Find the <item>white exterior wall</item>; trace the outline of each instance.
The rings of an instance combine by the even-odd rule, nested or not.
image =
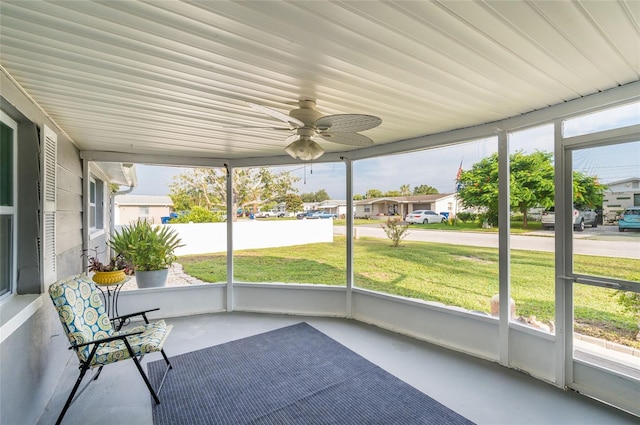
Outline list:
[[[317,220],[273,220],[265,221],[255,220],[241,221],[233,223],[234,239],[234,250],[253,249],[299,245],[322,242],[333,242],[333,219],[319,219]],[[176,250],[177,256],[221,252],[227,251],[226,240],[227,223],[191,223],[189,224],[174,224],[168,225],[176,230],[185,246]]]
[[[636,201],[640,196],[640,179],[631,179],[629,180],[610,185],[605,194],[603,200],[603,213],[606,218],[608,214],[621,211],[630,206],[640,206],[640,203]]]
[[[446,197],[435,201],[434,206],[432,209],[435,213],[448,212],[450,217],[455,217],[456,201],[456,195],[450,195]]]
[[[161,217],[169,216],[172,207],[163,205],[117,205],[116,209],[118,212],[116,216],[118,221],[115,222],[115,225],[127,225],[138,220],[138,218],[145,218],[150,220],[156,224],[161,224]],[[149,212],[148,214],[141,214],[141,208],[148,208]]]

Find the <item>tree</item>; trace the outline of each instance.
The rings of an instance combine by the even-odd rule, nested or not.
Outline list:
[[[353,199],[354,201],[366,199],[365,198],[363,195],[359,194],[355,194],[353,197]]]
[[[413,191],[413,195],[421,195],[438,194],[439,192],[437,189],[431,186],[422,184],[424,185],[422,185],[414,187]]]
[[[285,200],[286,210],[294,213],[303,211],[303,201],[301,197],[296,194],[290,193],[285,196]]]
[[[460,173],[460,177],[458,181],[460,188],[458,196],[461,201],[463,206],[467,208],[486,208],[488,217],[492,222],[495,217],[495,224],[497,224],[498,205],[498,156],[495,154],[491,156],[483,159],[479,162],[474,164],[471,169]]]
[[[331,199],[331,198],[325,189],[321,189],[315,193],[315,202],[320,202]]]
[[[379,198],[383,196],[383,192],[377,189],[370,189],[366,191],[365,197],[366,199]]]
[[[320,202],[331,199],[325,189],[320,189],[320,190],[314,193],[304,193],[300,195],[303,201],[304,202],[311,203],[316,202]]]
[[[537,206],[548,207],[554,205],[554,171],[551,152],[538,151],[528,154],[518,151],[510,156],[510,204],[511,208],[523,214],[523,229],[528,226],[527,210]],[[488,221],[492,224],[497,225],[498,210],[498,154],[496,153],[471,166],[471,170],[462,171],[459,180],[460,188],[458,195],[465,207],[478,207],[485,208]],[[573,175],[574,197],[576,204],[587,206],[601,205],[605,186],[598,183],[597,178],[575,171]]]
[[[237,208],[250,209],[255,213],[261,205],[280,200],[284,200],[287,193],[296,193],[293,184],[300,179],[285,171],[274,174],[268,168],[243,168],[235,169],[233,174],[232,213],[232,220],[236,220]],[[170,186],[170,196],[176,209],[183,210],[188,210],[195,206],[199,206],[209,210],[224,209],[226,205],[226,171],[222,169],[194,168],[186,173],[176,176]]]
[[[315,202],[315,194],[313,193],[302,193],[300,196],[304,203],[311,203]]]
[[[602,206],[604,193],[608,186],[601,184],[596,177],[589,176],[579,171],[574,171],[572,176],[573,178],[573,192],[574,204],[577,209],[588,208],[593,209]]]
[[[397,190],[391,190],[384,193],[385,198],[386,197],[394,197],[401,196],[401,192]]]
[[[401,196],[407,196],[411,195],[411,192],[410,185],[406,184],[404,184],[400,186],[400,192]]]
[[[553,205],[554,199],[554,170],[552,162],[552,153],[548,152],[538,151],[528,155],[524,154],[521,150],[510,156],[510,201],[511,207],[523,214],[523,228],[528,228],[528,220],[527,213],[528,209],[537,206],[547,207]]]

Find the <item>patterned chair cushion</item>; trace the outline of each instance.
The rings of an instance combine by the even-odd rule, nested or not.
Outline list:
[[[141,325],[114,333],[114,335],[119,335],[138,332],[142,332],[142,334],[132,336],[127,338],[135,355],[140,356],[149,353],[161,350],[166,339],[173,326],[165,323],[163,319],[153,323]],[[123,340],[117,340],[100,345],[91,363],[91,366],[103,365],[130,358],[130,354]]]
[[[162,320],[154,323],[144,324],[118,332],[113,329],[111,322],[105,311],[99,291],[91,280],[82,276],[77,276],[52,284],[49,288],[49,293],[64,328],[71,343],[79,344],[98,339],[129,333],[142,332],[142,334],[128,337],[129,342],[136,356],[161,350],[165,340],[172,328]],[[116,340],[106,343],[100,344],[91,362],[91,367],[108,364],[131,357],[123,340]],[[86,362],[90,355],[93,344],[79,348],[76,352],[81,362]]]
[[[90,279],[80,276],[76,276],[65,280],[57,282],[49,286],[49,293],[56,309],[63,327],[66,331],[70,342],[78,344],[93,340],[112,336],[114,332],[111,322],[105,311],[99,291]],[[86,361],[90,354],[92,346],[85,346],[76,351],[80,361]]]

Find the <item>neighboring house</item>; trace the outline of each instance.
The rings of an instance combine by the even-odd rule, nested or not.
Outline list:
[[[640,206],[640,177],[634,177],[612,182],[607,184],[608,188],[604,193],[603,204],[603,215],[605,219],[610,218],[609,221],[613,221],[624,209],[630,206]]]
[[[408,196],[388,197],[374,198],[355,201],[355,216],[361,218],[367,218],[377,216],[392,216],[396,215],[402,217],[411,212],[417,210],[431,210],[439,213],[444,212],[448,212],[450,217],[455,217],[457,209],[457,198],[455,193],[445,194],[416,195]]]
[[[121,225],[128,224],[135,221],[139,218],[144,218],[149,219],[154,223],[161,224],[161,217],[167,217],[173,210],[173,202],[169,196],[139,195],[117,195],[115,198],[115,204],[114,225]]]
[[[316,204],[316,209],[323,211],[328,213],[335,214],[340,218],[346,217],[347,208],[347,204],[346,200],[326,200]]]

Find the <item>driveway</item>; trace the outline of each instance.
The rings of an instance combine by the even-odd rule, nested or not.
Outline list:
[[[640,259],[640,232],[630,232],[620,233],[616,226],[601,226],[595,229],[588,228],[583,232],[574,232],[574,253],[578,254],[625,258]],[[442,243],[460,245],[498,248],[498,234],[496,233],[425,230],[416,228],[411,228],[405,240]],[[554,230],[533,232],[526,235],[510,235],[510,249],[555,252]],[[356,235],[362,237],[387,238],[379,223],[356,226]],[[346,226],[334,226],[334,234],[344,235],[346,231]]]

